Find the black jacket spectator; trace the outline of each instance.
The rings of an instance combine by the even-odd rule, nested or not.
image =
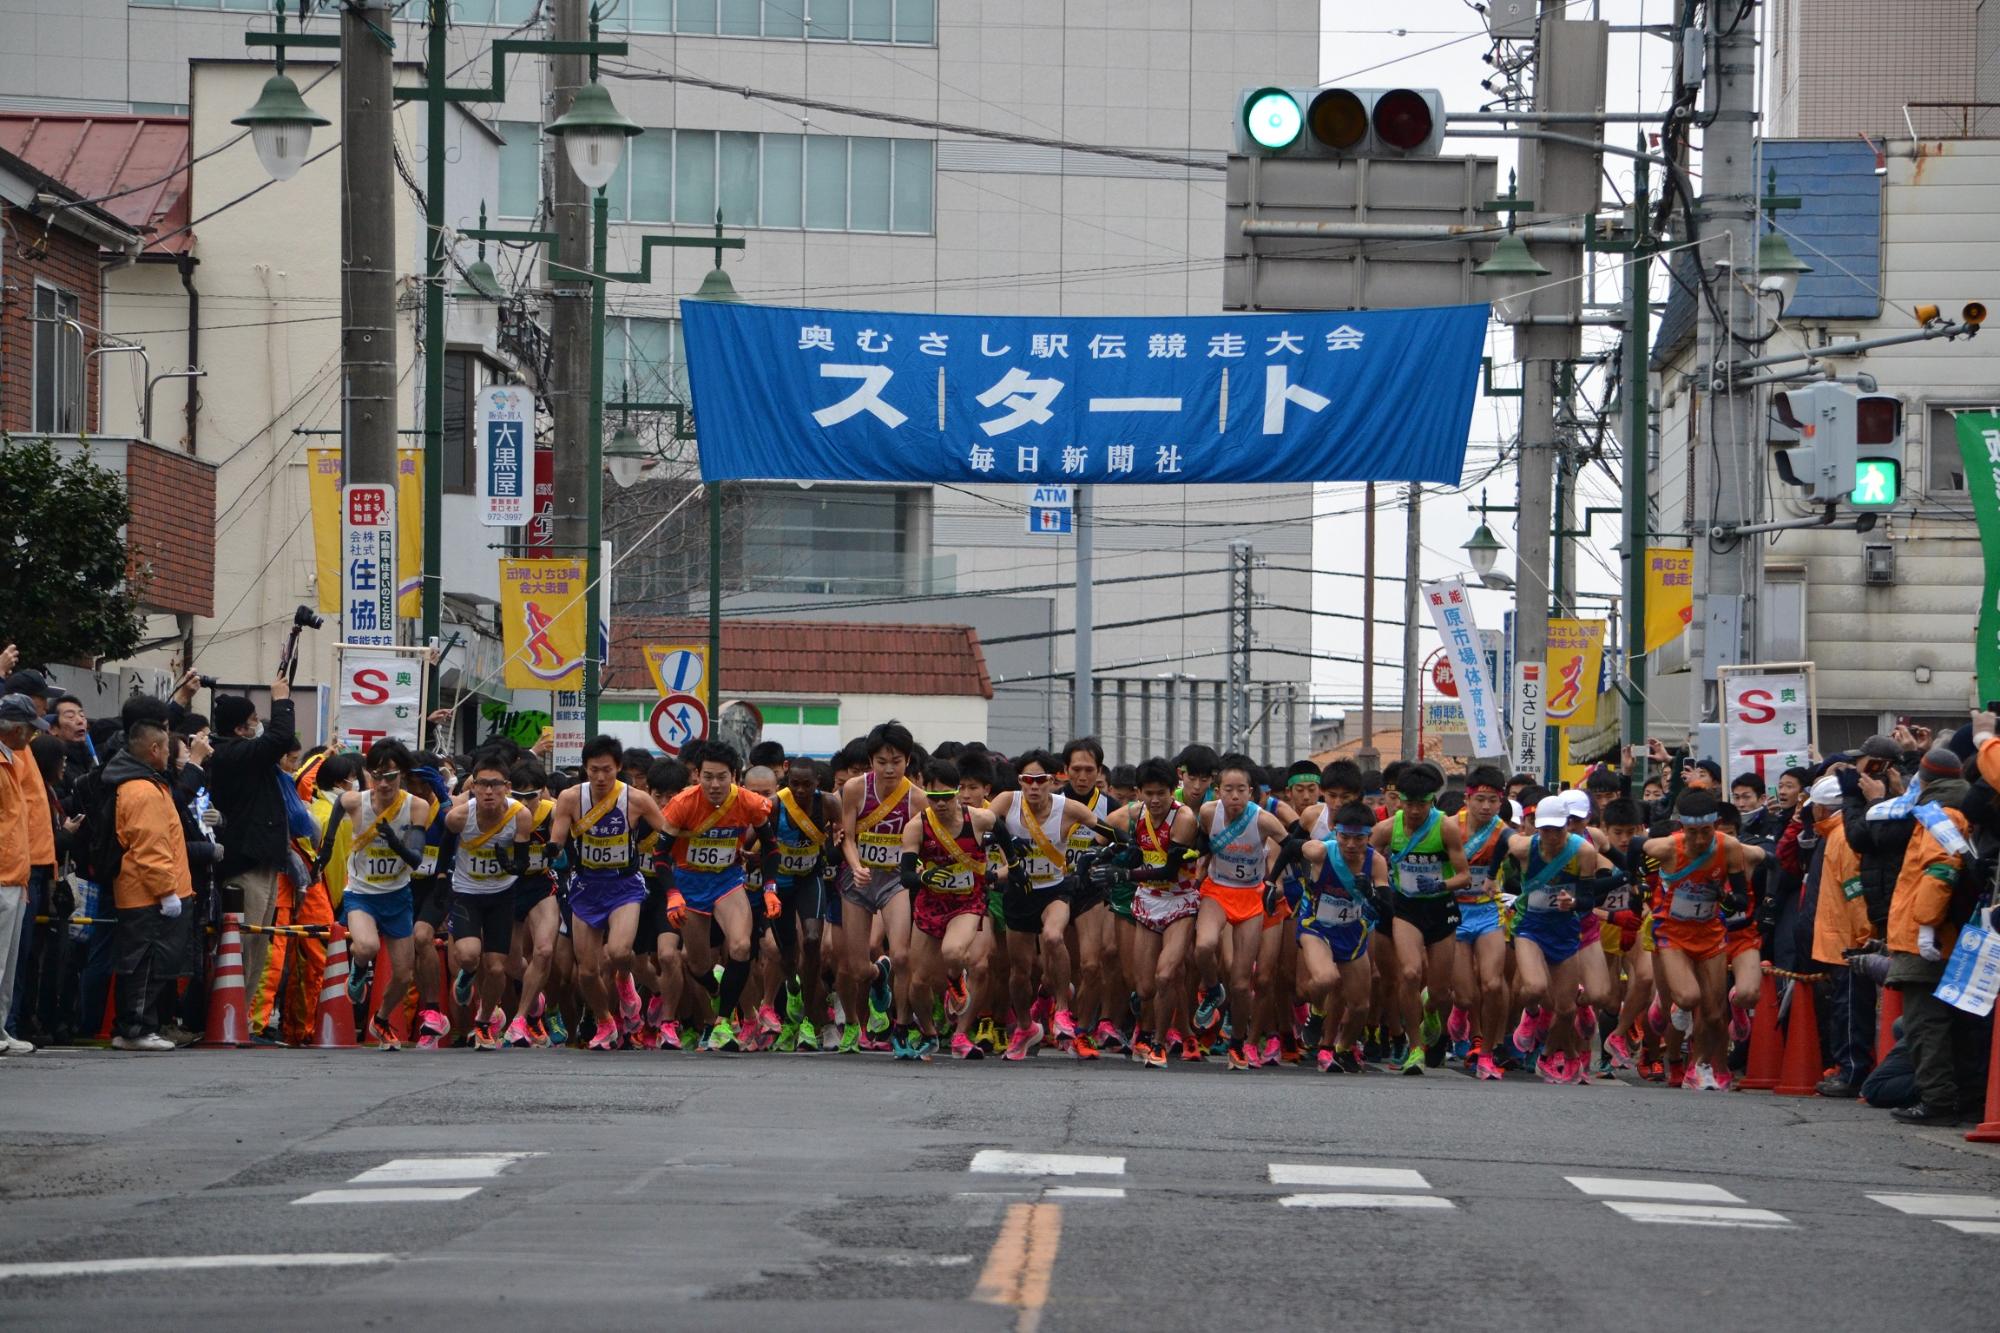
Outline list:
[[[222,835],[225,851],[220,873],[224,879],[244,869],[279,869],[287,863],[289,839],[286,808],[277,785],[281,760],[295,744],[294,707],[290,700],[273,701],[262,734],[252,739],[214,730],[214,751],[207,766],[211,795],[224,821]]]

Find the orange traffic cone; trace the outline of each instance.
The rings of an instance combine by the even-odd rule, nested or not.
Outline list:
[[[1783,1059],[1783,1035],[1779,1027],[1778,1012],[1780,1005],[1775,976],[1769,971],[1764,971],[1760,996],[1753,1020],[1746,1072],[1735,1086],[1743,1090],[1766,1091],[1776,1088]]]
[[[240,929],[243,919],[240,913],[224,914],[210,985],[209,1009],[205,1035],[201,1044],[206,1047],[237,1047],[250,1045],[243,949]]]
[[[1878,999],[1878,1020],[1874,1058],[1874,1062],[1879,1064],[1895,1044],[1894,1025],[1903,1012],[1903,998],[1900,990],[1885,986],[1880,988]]]
[[[319,1048],[353,1048],[356,1044],[355,1022],[347,987],[350,972],[346,931],[336,923],[331,929],[325,950],[326,956],[319,1002],[314,1045]]]
[[[1988,1076],[1985,1094],[1985,1107],[1982,1123],[1965,1135],[1968,1141],[1984,1143],[2000,1143],[2000,1020],[1996,1020],[1993,1027],[1993,1038],[1990,1050]]]
[[[1787,1028],[1782,1067],[1778,1084],[1773,1090],[1775,1095],[1812,1096],[1823,1074],[1813,986],[1810,981],[1801,980],[1794,983],[1791,1010]]]

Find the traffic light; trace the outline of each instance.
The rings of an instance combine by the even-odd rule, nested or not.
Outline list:
[[[1864,392],[1838,383],[1820,383],[1773,394],[1773,409],[1780,422],[1798,433],[1798,446],[1779,452],[1776,467],[1785,481],[1806,488],[1810,500],[1823,504],[1844,501],[1863,507],[1886,507],[1899,499],[1902,450],[1902,404],[1894,395]]]
[[[1361,157],[1434,157],[1441,152],[1445,120],[1443,100],[1437,90],[1398,88],[1314,88],[1262,87],[1243,91],[1237,125],[1238,151],[1244,155],[1330,158]]]

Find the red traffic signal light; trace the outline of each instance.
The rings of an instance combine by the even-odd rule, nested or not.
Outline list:
[[[1892,444],[1898,441],[1902,432],[1902,405],[1899,399],[1891,395],[1863,393],[1856,402],[1856,430],[1857,444],[1864,446],[1879,446]]]
[[[1385,144],[1403,152],[1413,152],[1430,138],[1436,125],[1430,106],[1420,94],[1409,89],[1392,89],[1376,100],[1372,118],[1377,137]]]

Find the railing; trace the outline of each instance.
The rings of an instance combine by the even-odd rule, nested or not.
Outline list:
[[[1903,115],[1911,140],[1923,140],[2000,136],[2000,102],[1964,101],[1915,101],[1903,104]]]

